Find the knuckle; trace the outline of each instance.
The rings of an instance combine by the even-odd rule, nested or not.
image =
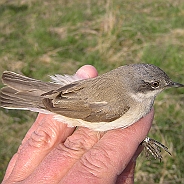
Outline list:
[[[28,141],[29,145],[32,145],[30,146],[35,147],[40,148],[40,147],[48,149],[53,147],[55,143],[57,138],[57,133],[55,129],[54,131],[54,128],[50,126],[44,126],[40,125],[32,134],[29,140]]]
[[[78,137],[71,136],[67,138],[64,144],[65,146],[71,150],[78,151],[82,150],[86,150],[88,142],[87,144],[86,140],[82,137],[79,139],[76,138]]]
[[[109,164],[111,163],[111,160],[106,150],[101,148],[100,149],[96,148],[94,148],[88,152],[86,154],[85,153],[81,159],[81,163],[84,168],[84,170],[96,177],[100,177],[101,176],[106,172],[108,171]]]
[[[79,151],[84,151],[88,150],[99,140],[99,136],[97,132],[94,132],[89,130],[89,132],[86,132],[86,129],[79,129],[81,130],[77,130],[73,135],[68,137],[64,143],[65,147],[69,148],[70,150]]]

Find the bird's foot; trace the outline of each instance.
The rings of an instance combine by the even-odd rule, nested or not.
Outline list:
[[[161,151],[161,149],[165,150],[167,153],[171,155],[171,154],[166,146],[155,140],[148,137],[146,137],[142,142],[141,144],[144,146],[144,150],[145,150],[146,157],[150,157],[151,154],[155,159],[159,159],[161,163],[162,158]]]

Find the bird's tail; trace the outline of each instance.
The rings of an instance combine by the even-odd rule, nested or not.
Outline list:
[[[44,82],[23,76],[9,71],[4,71],[2,77],[2,81],[6,86],[1,89],[0,94],[0,106],[5,108],[12,109],[21,109],[28,110],[39,111],[39,109],[45,109],[45,108],[42,102],[43,97],[40,95],[42,94],[55,89],[57,89],[62,86],[61,85],[53,83],[48,82]]]

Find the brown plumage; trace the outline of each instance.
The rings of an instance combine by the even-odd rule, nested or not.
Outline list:
[[[39,109],[47,110],[52,112],[58,114],[72,118],[82,119],[86,121],[95,122],[102,121],[109,122],[114,120],[118,118],[130,108],[122,102],[121,104],[121,99],[117,101],[110,97],[112,93],[116,94],[117,91],[116,88],[112,88],[115,79],[111,77],[97,78],[79,81],[75,81],[72,83],[66,85],[44,82],[26,77],[6,70],[3,74],[2,79],[3,83],[8,86],[1,89],[0,97],[1,105],[2,107],[9,108],[27,109],[39,111]],[[110,86],[106,90],[104,84]],[[111,102],[111,106],[107,105],[107,101]],[[99,91],[95,91],[94,88],[98,88]]]
[[[21,109],[47,113],[54,113],[56,118],[60,121],[65,122],[72,126],[85,126],[97,130],[107,130],[121,127],[123,128],[130,125],[138,120],[149,112],[153,104],[156,95],[166,88],[171,87],[180,87],[184,85],[175,83],[160,69],[154,65],[144,64],[134,64],[120,67],[95,78],[83,80],[74,76],[63,76],[59,75],[51,76],[54,82],[44,82],[26,77],[9,71],[5,71],[2,76],[2,80],[6,87],[2,88],[0,94],[0,103],[1,107],[13,109]]]

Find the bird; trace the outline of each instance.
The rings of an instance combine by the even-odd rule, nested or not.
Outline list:
[[[0,106],[9,109],[19,109],[45,113],[46,114],[53,114],[54,119],[63,123],[65,123],[70,127],[76,127],[80,126],[89,128],[95,131],[106,131],[119,128],[124,128],[128,127],[136,122],[150,112],[154,103],[155,97],[163,90],[173,87],[184,87],[184,85],[173,81],[169,77],[161,68],[151,64],[140,63],[121,66],[108,72],[94,78],[84,79],[73,75],[60,75],[58,74],[51,76],[51,82],[44,82],[40,80],[34,79],[9,71],[4,71],[2,75],[2,81],[5,86],[0,90]],[[146,145],[149,141],[163,148],[168,152],[168,149],[162,144],[147,138],[145,141]],[[154,148],[153,149],[148,148],[154,156]],[[158,153],[156,153],[156,157],[160,157]]]
[[[3,72],[2,81],[6,86],[1,89],[0,94],[0,106],[4,108],[28,110],[50,114],[54,114],[54,118],[71,126],[81,126],[89,128],[96,131],[105,131],[118,128],[125,128],[131,125],[149,113],[153,105],[156,95],[165,89],[172,87],[184,87],[184,85],[172,81],[165,72],[158,67],[151,64],[142,64],[133,64],[121,66],[95,78],[85,79],[81,79],[80,77],[67,75],[57,75],[51,76],[51,82],[44,82],[34,79],[9,71]]]

